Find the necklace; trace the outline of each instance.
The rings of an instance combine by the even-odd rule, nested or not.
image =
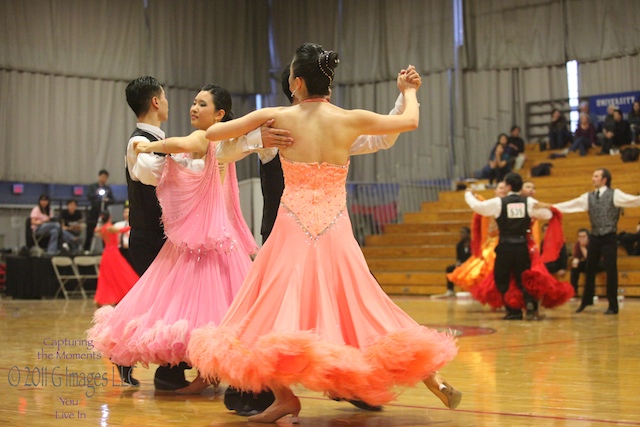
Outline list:
[[[312,98],[308,98],[304,100],[301,101],[300,104],[310,102],[330,102],[325,98],[314,97]]]

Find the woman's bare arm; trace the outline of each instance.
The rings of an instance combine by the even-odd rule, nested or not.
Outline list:
[[[172,153],[207,152],[209,142],[205,135],[205,131],[201,130],[197,130],[185,137],[174,137],[159,141],[147,142],[142,141],[137,143],[134,147],[137,153],[147,153],[158,152],[171,154]]]

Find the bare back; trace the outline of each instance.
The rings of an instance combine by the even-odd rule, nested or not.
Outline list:
[[[349,157],[349,150],[353,142],[358,135],[350,126],[345,126],[349,112],[327,102],[305,102],[298,105],[280,110],[275,117],[274,127],[288,129],[295,142],[291,147],[281,150],[282,154],[291,161],[310,163],[316,162],[320,163],[325,162],[338,165],[345,165]]]

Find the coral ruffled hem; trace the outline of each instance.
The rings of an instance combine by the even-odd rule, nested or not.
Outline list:
[[[238,389],[256,391],[273,387],[300,384],[311,390],[320,391],[347,399],[363,400],[372,405],[381,405],[393,400],[397,394],[395,386],[413,386],[444,366],[456,356],[457,348],[453,336],[420,326],[402,329],[376,339],[364,349],[326,341],[317,332],[309,331],[274,332],[260,337],[255,343],[248,345],[240,341],[235,328],[209,326],[192,331],[188,349],[188,357],[206,378],[220,378]]]

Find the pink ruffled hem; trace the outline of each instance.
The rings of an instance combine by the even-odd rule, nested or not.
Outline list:
[[[250,346],[238,340],[237,328],[208,326],[192,331],[187,354],[193,365],[207,378],[219,378],[240,389],[256,391],[271,387],[299,384],[311,390],[322,391],[347,399],[359,399],[373,405],[384,404],[394,399],[397,393],[393,389],[397,386],[413,386],[450,362],[458,354],[454,336],[419,326],[398,330],[385,336],[378,337],[364,349],[326,341],[317,333],[312,331],[274,332],[261,337]]]
[[[133,366],[137,363],[141,363],[145,368],[151,363],[161,365],[176,365],[184,361],[189,363],[186,353],[187,347],[190,337],[190,328],[187,320],[180,320],[170,325],[158,320],[152,328],[148,328],[141,333],[139,331],[144,315],[128,321],[123,328],[114,329],[113,324],[114,307],[105,306],[95,312],[93,321],[95,325],[87,331],[88,338],[92,340],[95,348],[116,364],[127,366]]]

